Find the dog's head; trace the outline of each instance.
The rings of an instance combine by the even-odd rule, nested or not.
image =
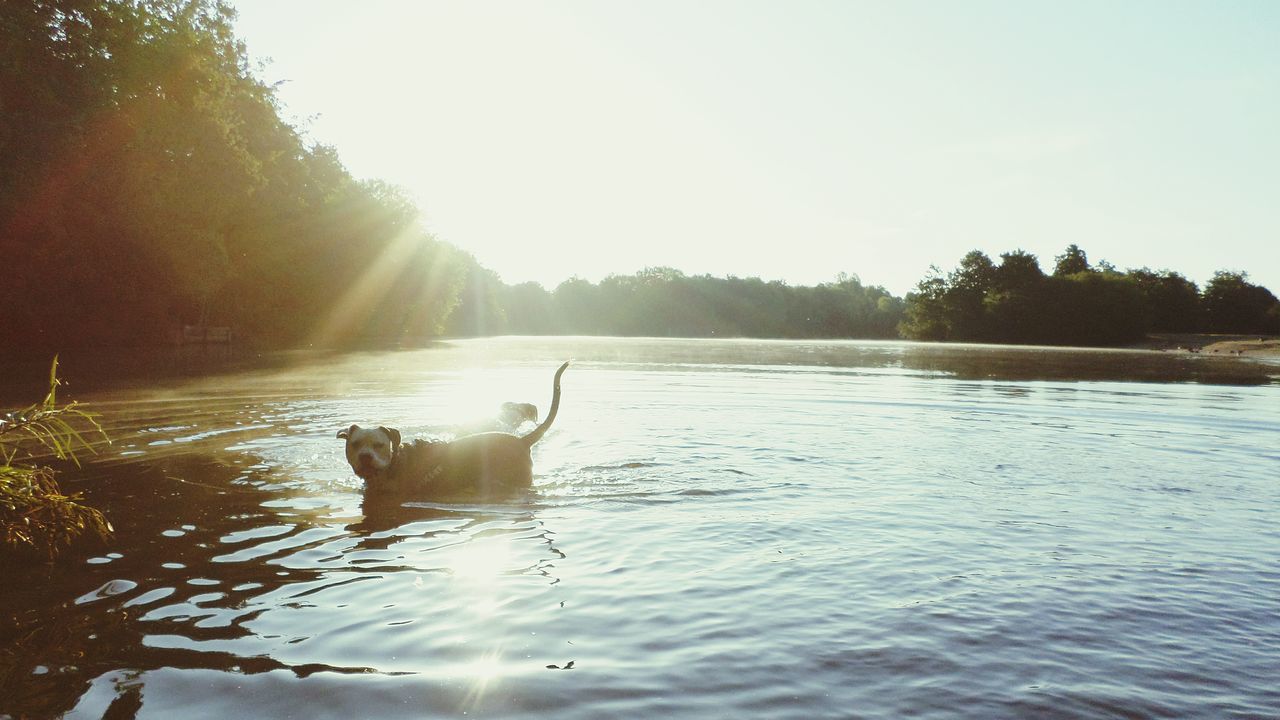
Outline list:
[[[498,418],[501,423],[514,427],[526,422],[537,422],[538,410],[535,405],[528,403],[504,402],[500,407]]]
[[[346,440],[345,452],[347,460],[356,475],[366,481],[379,479],[385,475],[401,442],[401,436],[398,430],[381,426],[374,428],[362,428],[354,423],[348,428],[338,432],[336,437]]]

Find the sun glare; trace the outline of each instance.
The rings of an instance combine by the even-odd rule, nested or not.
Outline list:
[[[483,699],[488,691],[508,672],[503,660],[503,654],[500,649],[495,648],[485,652],[471,662],[458,667],[457,675],[466,680],[470,686],[462,704],[468,711],[480,707]]]
[[[491,584],[508,569],[511,559],[510,546],[504,538],[479,541],[473,540],[457,548],[451,559],[449,568],[455,577],[472,582]]]
[[[540,413],[547,409],[540,403],[544,380],[538,375],[535,381],[515,373],[499,372],[484,365],[449,376],[440,382],[431,382],[419,387],[410,399],[409,406],[429,409],[430,417],[447,419],[448,423],[461,431],[468,428],[479,430],[492,429],[491,423],[502,403],[509,400],[529,401],[539,405]]]
[[[502,604],[499,598],[501,578],[509,566],[511,558],[509,542],[504,538],[482,540],[472,540],[455,548],[449,559],[449,570],[460,585],[460,594],[471,599],[466,606],[467,622],[485,626],[493,621]],[[477,707],[488,692],[510,669],[504,662],[503,649],[499,646],[487,650],[473,660],[457,667],[455,673],[471,685],[463,706]]]
[[[422,261],[419,252],[430,237],[425,233],[419,218],[415,218],[388,243],[380,254],[369,259],[366,270],[346,289],[335,289],[336,297],[326,319],[319,324],[309,340],[313,346],[328,347],[367,333],[374,322],[373,313],[396,285],[396,281],[406,273],[418,271],[412,264]],[[426,281],[420,284],[420,305],[429,306],[441,294],[442,280],[440,276],[444,263],[432,263]]]

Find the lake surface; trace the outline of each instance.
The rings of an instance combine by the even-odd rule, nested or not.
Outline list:
[[[418,351],[272,358],[269,369],[244,369],[206,379],[131,380],[119,389],[97,380],[73,396],[101,414],[114,443],[63,481],[105,509],[119,533],[110,548],[54,567],[4,568],[0,609],[0,717],[582,718],[1251,718],[1280,716],[1280,365],[1159,353],[874,343],[509,338],[460,342]],[[547,408],[554,367],[570,356],[559,418],[534,451],[535,488],[526,496],[490,506],[422,501],[366,514],[335,432],[353,422],[396,426],[408,437],[454,432],[512,399]],[[62,373],[73,382],[97,360],[66,353]]]

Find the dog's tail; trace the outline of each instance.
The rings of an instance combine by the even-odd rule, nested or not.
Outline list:
[[[566,361],[555,373],[553,381],[553,392],[551,404],[546,418],[538,427],[522,438],[529,447],[539,440],[551,426],[557,414],[561,393],[560,381],[562,373],[569,367],[570,362]]]

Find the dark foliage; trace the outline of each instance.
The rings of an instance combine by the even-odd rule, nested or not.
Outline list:
[[[0,8],[0,249],[6,280],[0,287],[0,302],[6,313],[0,344],[34,349],[72,345],[156,343],[168,339],[184,324],[230,325],[242,334],[281,345],[321,340],[338,343],[374,336],[389,341],[441,332],[464,270],[457,254],[412,228],[412,207],[382,183],[355,183],[330,147],[308,145],[280,118],[273,90],[252,76],[243,45],[232,34],[233,9],[221,1],[13,0]]]
[[[1002,254],[998,265],[976,249],[965,256],[956,270],[944,277],[936,267],[907,297],[902,335],[915,339],[1069,345],[1117,345],[1133,342],[1152,332],[1181,333],[1202,331],[1263,334],[1280,332],[1280,304],[1267,289],[1248,283],[1245,274],[1219,271],[1201,294],[1193,282],[1172,271],[1155,272],[1145,268],[1120,272],[1104,261],[1091,269],[1084,251],[1074,243],[1057,259],[1053,276],[1044,276],[1034,256],[1020,250]]]
[[[1219,270],[1207,284],[1203,296],[1203,308],[1208,329],[1213,332],[1236,333],[1280,333],[1280,301],[1267,289],[1248,282],[1246,273]]]

